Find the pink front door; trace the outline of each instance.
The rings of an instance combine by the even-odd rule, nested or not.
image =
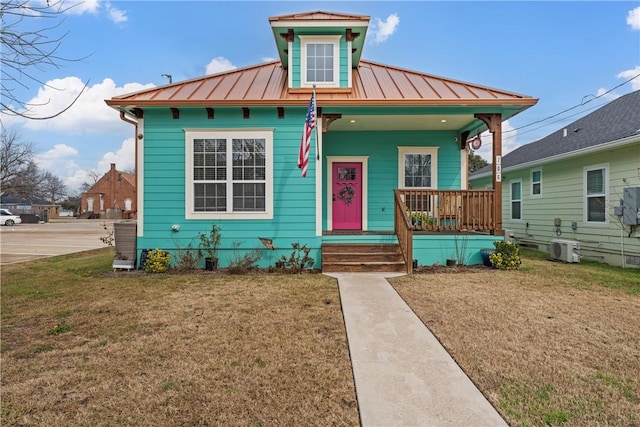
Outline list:
[[[335,230],[362,230],[362,163],[348,162],[343,163],[333,163],[332,172],[332,228]]]

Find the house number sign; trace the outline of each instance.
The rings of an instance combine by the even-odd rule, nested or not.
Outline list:
[[[501,182],[501,156],[497,156],[495,157],[496,171],[496,182]]]

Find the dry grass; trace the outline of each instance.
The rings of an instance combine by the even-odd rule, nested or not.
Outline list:
[[[148,275],[125,274],[114,276],[108,272],[113,255],[108,249],[2,268],[2,425],[134,425],[138,426],[259,425],[355,425],[359,422],[352,374],[336,281],[320,275],[271,275],[231,276],[219,274]]]
[[[565,265],[529,256],[523,260],[521,271],[507,272],[487,269],[482,272],[420,274],[392,280],[394,287],[447,349],[469,376],[512,426],[640,426],[640,272],[606,267],[596,264]]]

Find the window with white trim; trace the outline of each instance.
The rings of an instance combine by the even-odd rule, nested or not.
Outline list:
[[[607,170],[606,166],[594,166],[596,167],[585,168],[584,173],[585,199],[585,221],[591,223],[606,223],[607,221]]]
[[[510,217],[513,220],[522,220],[522,183],[520,179],[516,181],[510,181],[510,198],[511,202]]]
[[[340,35],[330,36],[308,36],[300,35],[301,45],[301,87],[311,87],[315,84],[318,87],[339,87],[340,63],[339,49]]]
[[[263,219],[273,218],[273,194],[272,183],[273,161],[273,130],[186,130],[186,217],[190,219],[213,219],[230,218]]]
[[[412,188],[437,189],[437,153],[438,147],[398,147],[399,153],[399,163],[398,167],[399,171],[399,188]]]
[[[538,170],[531,170],[531,197],[538,197],[542,196],[542,172],[539,168]]]

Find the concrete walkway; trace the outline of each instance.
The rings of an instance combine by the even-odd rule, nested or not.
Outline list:
[[[393,274],[379,273],[329,273],[338,280],[340,293],[353,368],[357,396],[362,426],[508,426],[503,419],[386,280]]]

